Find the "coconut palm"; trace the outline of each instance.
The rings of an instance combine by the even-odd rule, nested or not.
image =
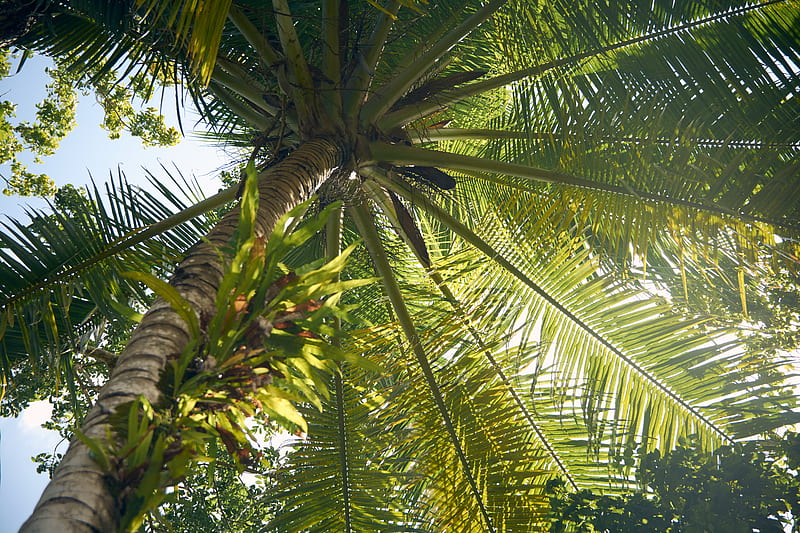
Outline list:
[[[347,279],[378,277],[381,284],[356,287],[341,298],[353,304],[336,342],[382,369],[339,363],[316,406],[299,404],[308,431],[283,461],[278,482],[279,510],[269,527],[277,531],[533,531],[546,525],[545,482],[559,475],[573,488],[625,483],[640,449],[669,448],[693,433],[708,449],[796,422],[786,361],[723,326],[747,319],[748,284],[796,271],[800,186],[798,180],[798,4],[790,0],[709,5],[702,2],[435,2],[290,2],[117,0],[113,2],[49,2],[16,45],[47,53],[89,77],[115,70],[123,76],[180,82],[215,137],[241,149],[258,170],[258,192],[240,186],[246,207],[235,207],[199,239],[211,219],[202,214],[234,199],[236,186],[190,207],[162,188],[174,205],[132,194],[121,181],[108,203],[94,201],[92,217],[41,217],[37,232],[19,223],[3,234],[3,361],[10,380],[17,365],[34,361],[71,380],[73,328],[120,322],[120,302],[148,301],[148,294],[121,270],[170,274],[173,291],[150,282],[160,295],[132,334],[95,402],[24,531],[114,531],[134,504],[130,478],[103,466],[97,441],[126,439],[135,426],[109,422],[122,406],[157,405],[166,401],[162,373],[214,324],[244,223],[259,240],[286,226],[284,215],[313,196],[330,214],[324,234],[292,249],[282,260],[299,266],[363,240],[340,275]],[[699,313],[709,294],[718,299],[717,314],[736,313],[735,321]],[[169,262],[197,238],[176,266]]]

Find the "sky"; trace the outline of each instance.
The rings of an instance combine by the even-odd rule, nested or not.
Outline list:
[[[119,140],[110,140],[99,125],[102,121],[102,110],[91,95],[79,101],[76,118],[77,127],[61,144],[55,155],[46,158],[43,165],[32,164],[32,158],[22,158],[30,171],[48,174],[60,186],[69,183],[78,186],[90,184],[92,179],[99,185],[108,180],[109,172],[121,168],[130,182],[148,187],[143,166],[158,176],[165,175],[159,164],[177,165],[186,178],[194,175],[208,195],[219,190],[218,169],[229,160],[225,152],[189,134],[195,120],[190,117],[183,117],[183,126],[187,136],[176,147],[144,149],[139,140],[125,134]],[[33,404],[16,419],[0,419],[0,533],[15,533],[32,510],[48,479],[46,474],[36,474],[36,465],[30,458],[41,452],[66,452],[66,445],[55,432],[43,430],[39,427],[50,415],[49,402],[41,401]],[[27,61],[20,73],[0,80],[0,100],[7,100],[17,104],[17,120],[34,121],[35,104],[45,96],[45,85],[48,79],[43,69],[50,63],[45,58],[34,58]],[[43,200],[0,195],[0,223],[6,222],[8,216],[26,220],[25,208],[46,209],[47,205]],[[178,127],[173,97],[169,95],[162,109],[170,126]],[[0,165],[0,176],[10,176],[8,165]]]
[[[33,508],[48,480],[47,474],[36,474],[36,466],[31,457],[42,452],[53,453],[56,449],[62,453],[66,450],[66,443],[62,443],[57,432],[44,430],[39,426],[49,418],[52,409],[48,401],[37,401],[15,419],[0,418],[0,518],[0,533],[9,533],[16,532]]]

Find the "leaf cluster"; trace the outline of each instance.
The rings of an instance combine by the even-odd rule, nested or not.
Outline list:
[[[588,489],[572,492],[566,490],[562,480],[556,479],[547,484],[551,507],[549,531],[554,533],[577,532],[700,533],[775,533],[800,531],[797,514],[800,509],[800,479],[797,475],[797,458],[800,451],[798,434],[789,432],[779,439],[756,441],[721,447],[711,453],[704,452],[695,439],[662,455],[657,449],[645,455],[636,477],[642,488],[640,492],[618,496],[597,494]]]

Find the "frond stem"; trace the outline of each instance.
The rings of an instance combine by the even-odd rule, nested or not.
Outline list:
[[[333,375],[336,398],[335,396],[337,416],[339,463],[342,485],[342,503],[344,511],[345,532],[352,532],[351,485],[348,455],[348,435],[346,425],[346,409],[344,403],[344,386],[341,365],[337,363],[337,371]],[[329,215],[325,229],[325,246],[327,260],[332,260],[341,253],[341,232],[343,211],[341,207]],[[341,324],[339,317],[333,317],[334,326],[337,331]],[[333,346],[341,347],[341,339],[335,338],[331,340]],[[335,281],[339,280],[338,274]]]
[[[342,0],[323,0],[322,5],[322,35],[323,39],[322,48],[323,57],[322,62],[323,73],[327,79],[327,83],[332,84],[331,89],[322,92],[323,101],[329,108],[330,115],[334,117],[341,117],[342,99],[340,88],[342,81],[341,69],[342,65],[342,29],[347,27],[348,20],[342,20],[342,17],[348,17],[347,8],[347,2]]]
[[[231,5],[228,16],[240,32],[266,65],[271,68],[281,60],[280,56],[270,44],[262,32],[259,31],[241,10],[234,5]]]
[[[355,64],[353,73],[345,85],[344,97],[346,110],[349,116],[356,116],[359,107],[364,100],[389,33],[401,4],[396,0],[389,0],[386,4],[383,12],[379,15],[369,39],[365,45],[359,49],[359,57]]]
[[[294,75],[296,83],[304,97],[311,97],[314,87],[308,64],[295,29],[293,20],[287,0],[273,0],[272,3],[274,8],[278,34],[287,62],[290,72]]]
[[[423,373],[446,430],[461,464],[463,473],[469,484],[474,497],[489,531],[494,532],[495,530],[476,480],[472,473],[469,462],[464,451],[440,389],[427,356],[421,344],[401,291],[382,245],[376,228],[367,207],[364,204],[348,208],[367,247],[377,272],[381,276],[383,285],[398,321]]]
[[[455,45],[475,30],[505,4],[506,0],[490,0],[434,44],[425,52],[417,58],[404,70],[400,72],[389,82],[372,96],[363,106],[361,116],[361,121],[371,123],[375,119],[383,115],[397,100],[401,98],[412,85],[426,74],[431,67],[437,61]]]
[[[541,182],[573,186],[689,208],[737,218],[745,222],[769,224],[778,227],[789,229],[797,229],[796,225],[739,212],[716,205],[712,205],[640,191],[627,186],[607,184],[556,171],[453,153],[430,150],[410,146],[373,142],[368,146],[375,161],[397,165],[411,165],[439,167],[462,171],[481,178],[483,173],[502,174]],[[370,162],[365,160],[364,165],[368,166]]]
[[[228,107],[230,111],[250,124],[260,131],[267,131],[272,125],[272,121],[268,120],[267,117],[259,113],[252,107],[243,102],[230,93],[231,92],[215,79],[209,83],[208,89],[211,93]]]
[[[800,150],[800,142],[793,141],[783,142],[764,142],[756,140],[738,139],[685,138],[617,136],[596,136],[588,135],[581,138],[602,142],[641,145],[655,144],[669,146],[683,146],[690,144],[699,147],[718,148],[763,149],[767,148],[774,149]],[[412,143],[421,144],[440,141],[461,140],[538,139],[544,140],[555,139],[562,140],[570,136],[556,132],[530,132],[472,128],[424,128],[406,130]]]
[[[280,113],[280,109],[274,106],[267,104],[263,97],[265,93],[264,87],[261,87],[246,74],[244,70],[220,57],[217,59],[219,67],[215,69],[212,75],[212,79],[224,87],[244,98],[254,106],[274,116]]]

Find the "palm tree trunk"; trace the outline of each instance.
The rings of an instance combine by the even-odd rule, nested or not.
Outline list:
[[[112,532],[118,530],[124,503],[118,496],[121,487],[115,487],[114,473],[105,471],[90,457],[88,447],[77,439],[73,439],[67,452],[29,519],[23,525],[20,531],[26,533]],[[91,439],[104,439],[107,433],[106,417],[121,404],[132,401],[141,393],[153,404],[159,400],[158,381],[167,361],[178,357],[190,340],[188,325],[166,302],[159,298],[154,303],[132,335],[108,381],[101,390],[97,401],[84,421],[81,431]],[[340,146],[326,139],[316,139],[304,143],[285,160],[265,171],[259,181],[259,204],[255,231],[268,236],[279,218],[293,207],[308,199],[339,165],[343,151]],[[229,243],[239,219],[239,209],[235,208],[219,222],[203,241],[194,246],[177,268],[170,283],[195,310],[203,330],[215,313],[215,299],[224,269],[218,250]]]

